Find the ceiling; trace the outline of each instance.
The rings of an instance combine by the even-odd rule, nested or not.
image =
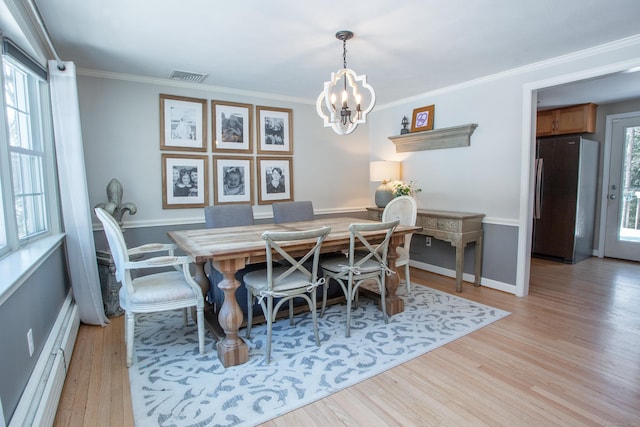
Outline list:
[[[342,43],[335,38],[336,30],[353,30],[355,37],[347,43],[347,66],[359,73],[365,73],[376,92],[379,105],[638,34],[640,0],[547,0],[525,1],[501,0],[412,0],[324,1],[262,0],[225,1],[213,0],[35,0],[60,57],[82,68],[167,79],[173,70],[207,74],[204,84],[250,91],[278,94],[313,102],[332,72],[342,67]],[[640,97],[640,72],[616,77],[614,81],[628,94],[632,87]],[[600,102],[593,93],[588,102]]]

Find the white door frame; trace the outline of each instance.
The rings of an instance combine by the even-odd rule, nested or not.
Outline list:
[[[517,260],[516,283],[515,295],[520,297],[528,295],[529,288],[532,228],[533,220],[534,178],[536,107],[538,90],[587,79],[600,77],[628,70],[634,67],[640,66],[640,60],[634,59],[610,64],[603,66],[532,82],[523,85],[522,139],[521,156],[520,205]]]

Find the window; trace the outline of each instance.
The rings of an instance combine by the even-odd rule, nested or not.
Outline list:
[[[2,168],[0,178],[0,256],[17,249],[31,240],[45,235],[51,231],[51,219],[57,217],[51,215],[52,209],[57,209],[54,198],[55,188],[54,169],[48,88],[47,82],[43,77],[43,70],[23,56],[10,54],[14,52],[22,53],[14,46],[4,41],[3,46],[1,83],[3,91],[2,116],[0,147],[0,161]],[[54,206],[49,206],[53,200]]]

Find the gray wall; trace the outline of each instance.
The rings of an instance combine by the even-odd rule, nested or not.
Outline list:
[[[0,333],[1,353],[0,366],[0,391],[5,419],[7,423],[14,412],[21,396],[70,288],[65,259],[64,249],[60,245],[42,264],[0,307]],[[33,330],[34,345],[35,349],[33,356],[29,356],[28,346],[26,337],[29,329]]]
[[[482,278],[506,284],[514,284],[516,277],[516,261],[517,255],[512,248],[517,245],[518,231],[517,227],[483,223],[483,229],[484,235],[482,265]],[[411,244],[411,259],[420,262],[446,269],[455,271],[455,248],[448,242],[433,239],[430,247],[425,246],[425,237],[421,235],[414,235]],[[475,266],[475,244],[470,242],[465,249],[463,272],[473,275]]]

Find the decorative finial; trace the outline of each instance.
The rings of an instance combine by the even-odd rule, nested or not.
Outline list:
[[[401,135],[409,133],[409,129],[407,128],[409,124],[409,121],[407,117],[405,116],[403,116],[403,118],[401,122],[402,128],[400,133]]]
[[[95,206],[102,208],[114,217],[114,218],[122,228],[122,216],[128,211],[132,215],[136,214],[137,208],[134,203],[129,202],[122,204],[123,190],[123,186],[117,179],[113,178],[106,187],[108,202],[106,203],[100,203]]]

